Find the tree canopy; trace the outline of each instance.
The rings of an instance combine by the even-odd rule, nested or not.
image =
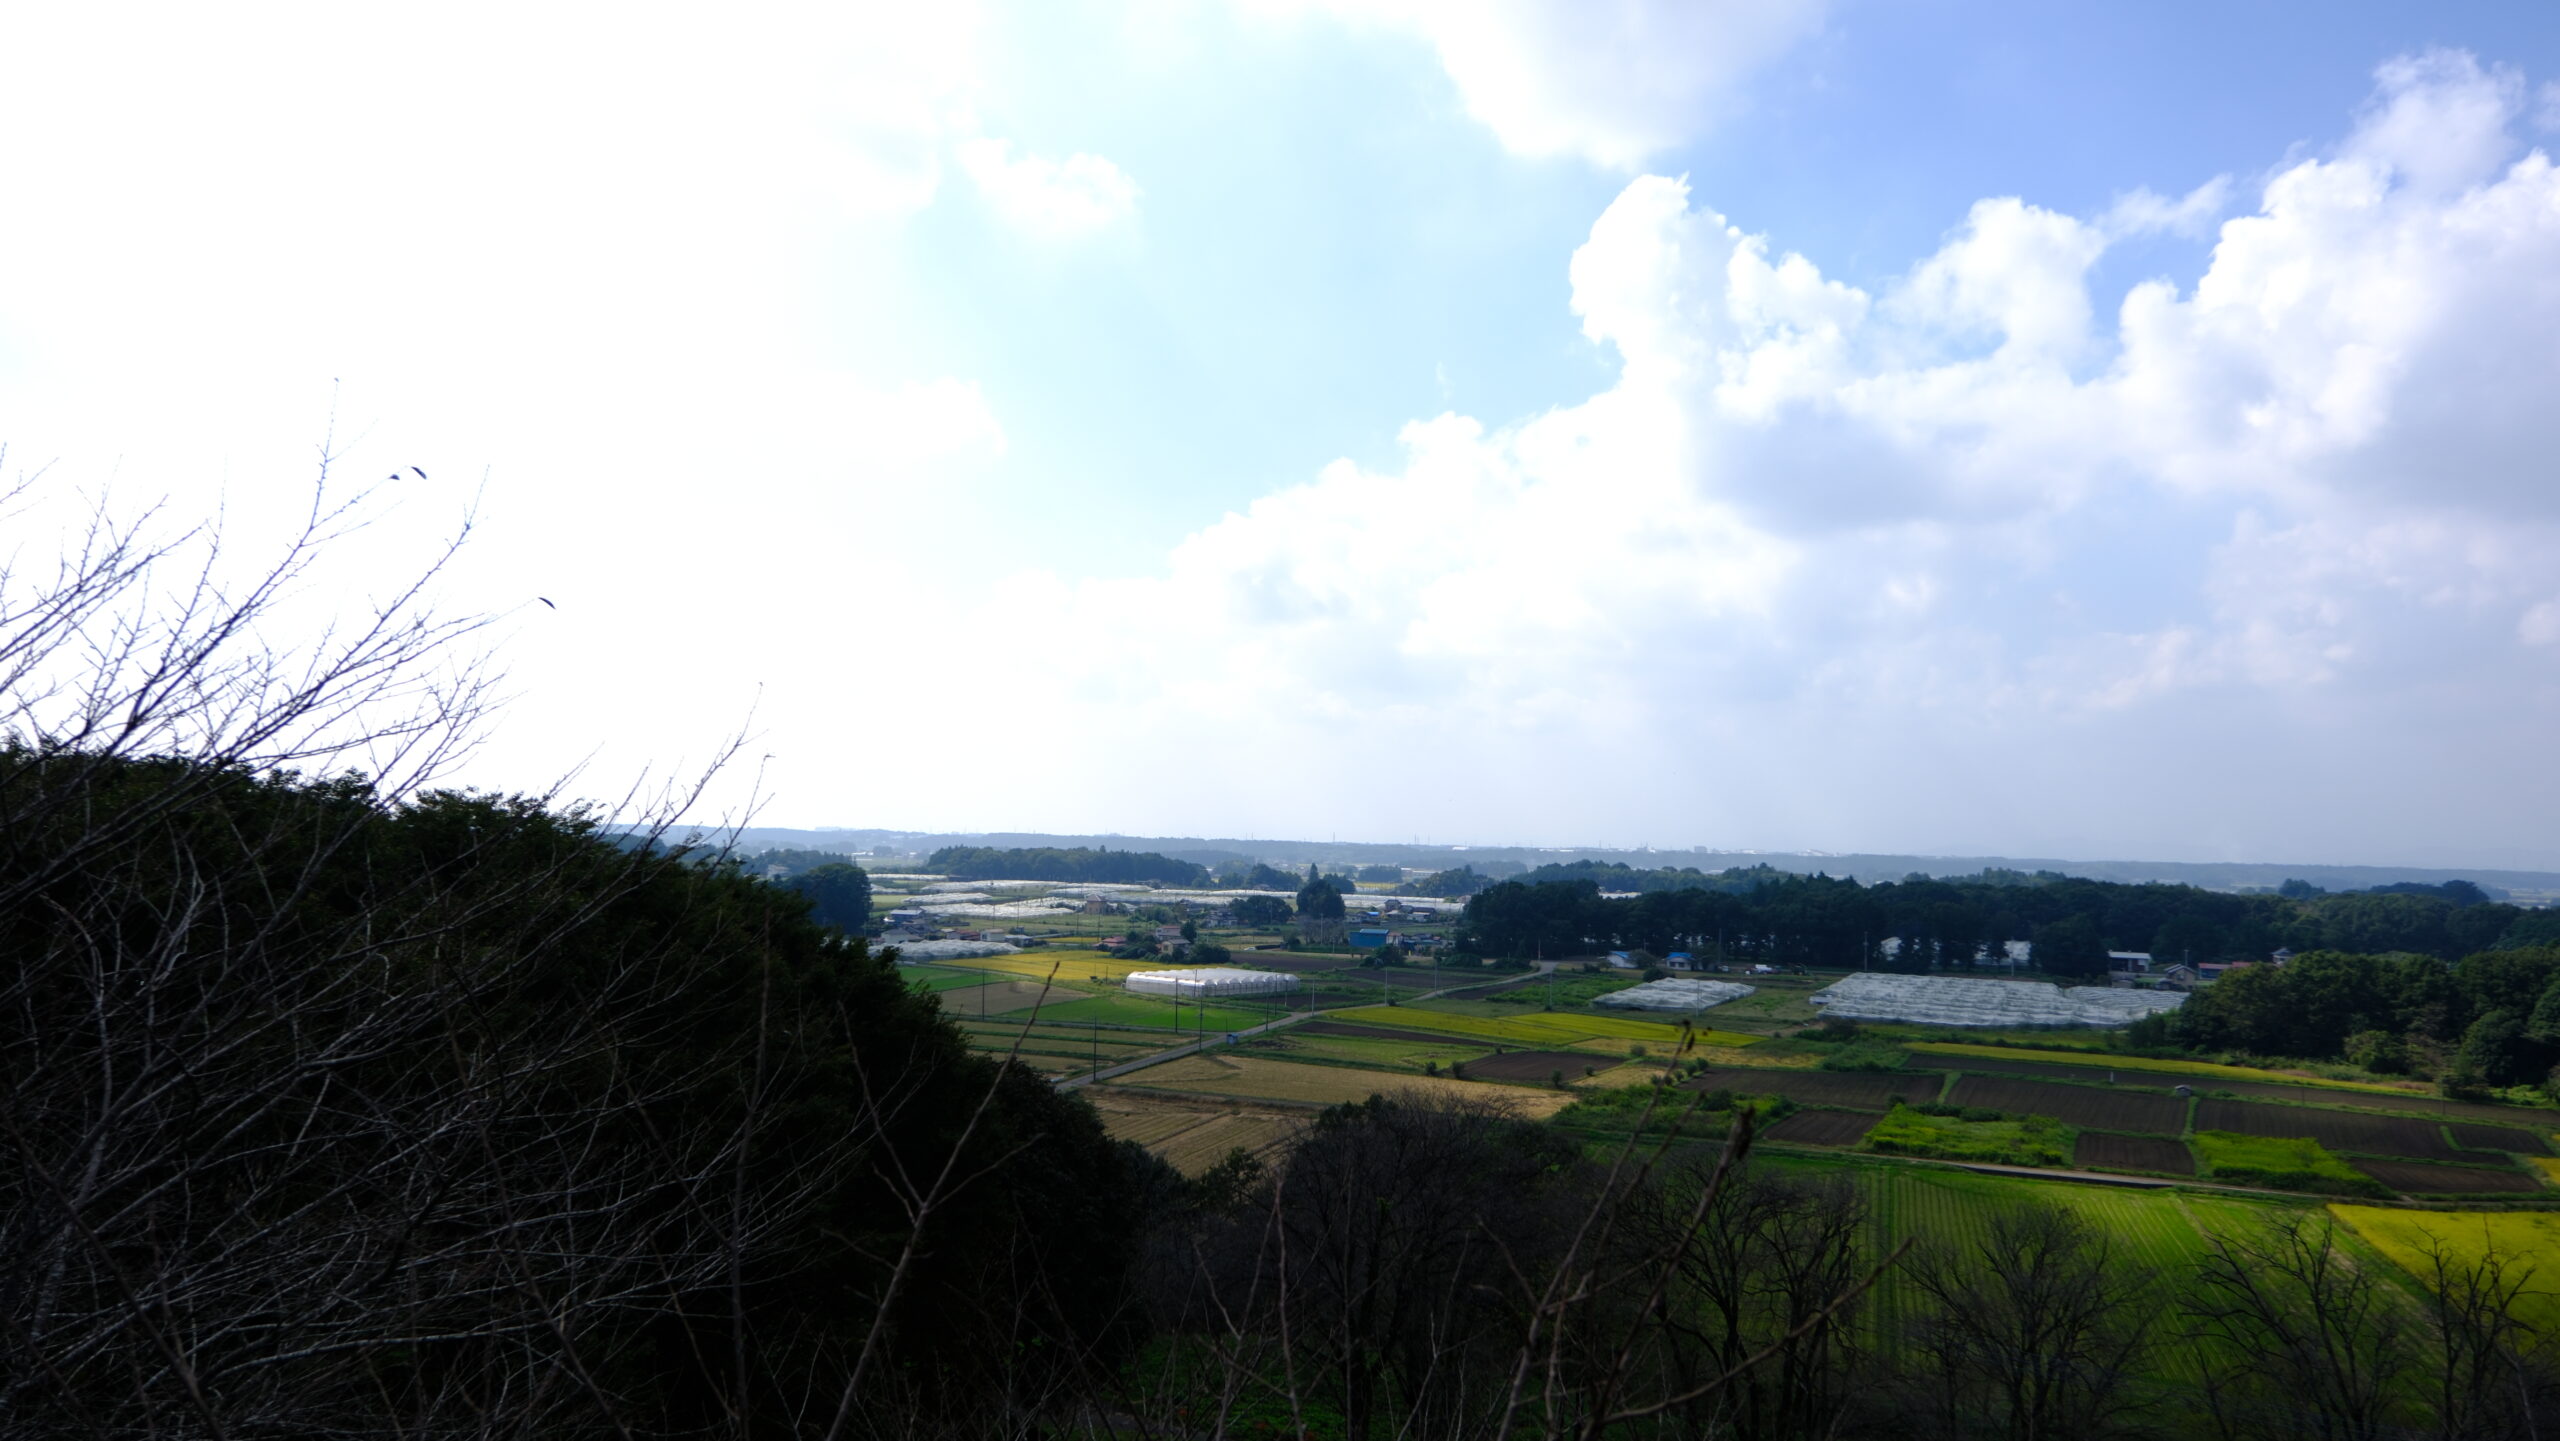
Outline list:
[[[958,879],[1017,879],[1065,882],[1140,884],[1152,883],[1179,886],[1207,886],[1210,874],[1197,864],[1150,852],[1113,851],[1106,848],[1002,848],[954,846],[938,849],[926,861],[927,869]]]

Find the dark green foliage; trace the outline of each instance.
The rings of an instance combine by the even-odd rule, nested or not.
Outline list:
[[[926,861],[927,869],[958,879],[1014,879],[1093,883],[1155,883],[1191,887],[1208,885],[1209,873],[1199,865],[1153,853],[1080,848],[1002,848],[954,846],[936,850]]]
[[[1309,877],[1299,889],[1296,898],[1296,914],[1300,919],[1321,922],[1341,922],[1347,913],[1342,890],[1332,878],[1320,876],[1311,865]]]
[[[858,867],[840,862],[822,864],[799,872],[782,882],[785,888],[809,900],[811,918],[818,923],[850,935],[862,934],[870,922],[872,893],[868,873]]]
[[[1292,914],[1292,903],[1277,896],[1240,896],[1228,905],[1231,913],[1238,926],[1250,928],[1268,928],[1286,925]],[[1283,877],[1283,885],[1289,884],[1288,878]]]
[[[2031,958],[2036,967],[2051,975],[2081,978],[2095,978],[2103,975],[2107,968],[2106,948],[2096,924],[2087,916],[2075,915],[2058,920],[2039,928],[2032,941]]]
[[[1470,864],[1438,872],[1411,883],[1404,888],[1412,894],[1431,897],[1456,898],[1471,896],[1493,883],[1492,878],[1476,871]]]
[[[1242,889],[1287,891],[1296,887],[1297,879],[1289,873],[1261,862],[1255,862],[1248,870],[1229,869],[1221,872],[1215,881],[1218,886]]]
[[[1130,1341],[1125,1285],[1154,1186],[1146,1163],[1106,1139],[1091,1109],[1028,1072],[980,1060],[889,962],[812,920],[802,898],[738,869],[600,839],[589,820],[522,799],[447,793],[385,804],[360,783],[207,775],[175,762],[93,762],[0,752],[0,803],[25,823],[0,831],[0,1288],[0,1429],[202,1433],[219,1414],[232,1434],[383,1434],[411,1430],[568,1435],[749,1429],[740,1416],[832,1415],[852,1357],[881,1322],[861,1409],[961,1431],[1065,1385]],[[887,1281],[913,1234],[914,1197],[956,1152],[963,1184],[943,1190],[894,1299]],[[20,805],[76,765],[79,807]]]

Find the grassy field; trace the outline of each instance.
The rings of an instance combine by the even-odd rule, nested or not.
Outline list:
[[[1187,1034],[1205,1033],[1215,1035],[1265,1024],[1281,1013],[1268,1009],[1212,1004],[1203,1017],[1200,1006],[1151,997],[1116,993],[1053,999],[1039,1011],[1043,1021],[1087,1022],[1156,1028]]]
[[[2015,1060],[2037,1060],[2066,1065],[2099,1066],[2120,1070],[2155,1072],[2168,1076],[2278,1082],[2394,1096],[2426,1098],[2426,1091],[2377,1083],[2344,1082],[2304,1074],[2179,1059],[2165,1059],[2107,1053],[2102,1056],[2067,1049],[2041,1050],[1947,1042],[1917,1041],[1910,1043],[1913,1050],[1927,1054]]]
[[[1264,1157],[1287,1143],[1305,1123],[1304,1114],[1117,1092],[1105,1086],[1090,1094],[1108,1132],[1116,1139],[1133,1141],[1152,1150],[1187,1175],[1196,1176],[1237,1148]]]
[[[1565,1012],[1494,1016],[1461,1014],[1435,1005],[1428,1006],[1366,1007],[1330,1013],[1332,1019],[1408,1029],[1443,1031],[1458,1036],[1516,1044],[1554,1045],[1588,1041],[1622,1041],[1646,1044],[1656,1054],[1667,1054],[1680,1040],[1679,1026],[1620,1017]],[[1695,1033],[1703,1044],[1744,1047],[1758,1038],[1711,1030]]]
[[[2398,1209],[2336,1204],[2328,1209],[2372,1247],[2422,1282],[2433,1273],[2428,1252],[2439,1245],[2457,1262],[2472,1263],[2492,1251],[2536,1265],[2537,1273],[2518,1309],[2525,1320],[2545,1330],[2560,1324],[2560,1275],[2553,1275],[2552,1260],[2560,1257],[2560,1212],[2479,1212]]]
[[[979,972],[946,968],[937,966],[902,967],[901,973],[913,988],[934,992],[941,992],[987,984],[990,976]]]
[[[2047,1117],[1995,1120],[1966,1120],[1958,1117],[1933,1115],[1898,1105],[1868,1131],[1865,1145],[1883,1153],[2013,1165],[2068,1167],[2076,1138],[2073,1129]]]
[[[1391,1075],[1336,1066],[1310,1065],[1229,1052],[1186,1057],[1148,1068],[1121,1079],[1121,1084],[1243,1099],[1326,1104],[1362,1100],[1374,1093],[1422,1091],[1513,1103],[1526,1115],[1545,1117],[1572,1099],[1567,1093],[1512,1086]]]
[[[2346,1162],[2311,1139],[2255,1136],[2208,1130],[2195,1133],[2191,1141],[2207,1177],[2233,1184],[2322,1191],[2337,1194],[2379,1194],[2377,1183],[2353,1170]]]

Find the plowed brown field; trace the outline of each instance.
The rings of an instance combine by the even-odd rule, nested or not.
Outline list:
[[[2193,1157],[2184,1144],[2164,1137],[2119,1135],[2090,1131],[2079,1135],[2073,1162],[2082,1168],[2162,1173],[2191,1176],[2197,1173]]]
[[[1833,1110],[1801,1110],[1772,1125],[1763,1135],[1769,1140],[1788,1143],[1832,1147],[1844,1147],[1856,1145],[1878,1118],[1876,1114]]]
[[[1805,1104],[1839,1106],[1883,1112],[1897,1096],[1914,1103],[1934,1098],[1942,1081],[1937,1075],[1906,1075],[1733,1067],[1718,1067],[1685,1084],[1690,1089],[1703,1091],[1730,1090],[1739,1094],[1784,1096]]]
[[[2377,1160],[2355,1160],[2350,1163],[2356,1170],[2406,1195],[2455,1195],[2534,1192],[2543,1189],[2535,1178],[2521,1171],[2422,1164]]]
[[[2184,1130],[2187,1101],[2158,1091],[2086,1086],[2004,1077],[1966,1075],[1959,1078],[1949,1098],[1954,1105],[1993,1108],[2007,1113],[2049,1116],[2069,1124],[2097,1129],[2174,1136]]]

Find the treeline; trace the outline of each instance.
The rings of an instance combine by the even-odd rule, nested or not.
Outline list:
[[[2191,996],[2179,1009],[2139,1022],[2127,1034],[2133,1044],[2251,1052],[2263,1055],[2348,1060],[2379,1074],[2417,1074],[2440,1077],[2448,1090],[2560,1083],[2560,946],[2477,952],[2451,964],[2427,955],[2297,954],[2286,965],[2238,969]]]
[[[1207,886],[1211,876],[1202,866],[1151,852],[1114,851],[1107,848],[1001,848],[954,846],[936,850],[925,862],[926,869],[958,879],[1015,879],[1081,883],[1157,884],[1190,887]]]
[[[0,745],[0,1431],[12,1435],[985,1435],[1120,1364],[1140,1335],[1134,1279],[1152,1197],[1178,1181],[1032,1072],[982,1060],[888,962],[811,918],[807,899],[720,862],[606,840],[588,820],[523,800],[442,792],[387,802],[358,780],[316,781]]]
[[[1653,886],[1634,883],[1676,872],[1507,881],[1484,888],[1469,901],[1462,945],[1492,956],[1555,957],[1614,948],[1695,949],[1721,942],[1727,957],[1752,962],[1917,971],[1998,959],[2008,942],[2042,943],[2037,966],[2064,975],[2097,975],[2109,950],[2149,952],[2158,962],[2266,959],[2275,949],[2412,953],[2449,960],[2492,948],[2542,943],[2556,917],[2446,892],[2295,896],[2226,894],[2173,883],[2131,884],[2006,871],[1950,880],[1919,877],[1867,886],[1850,879],[1795,875],[1755,867],[1715,876],[1713,885]],[[1631,898],[1604,899],[1602,889],[1641,889]]]

